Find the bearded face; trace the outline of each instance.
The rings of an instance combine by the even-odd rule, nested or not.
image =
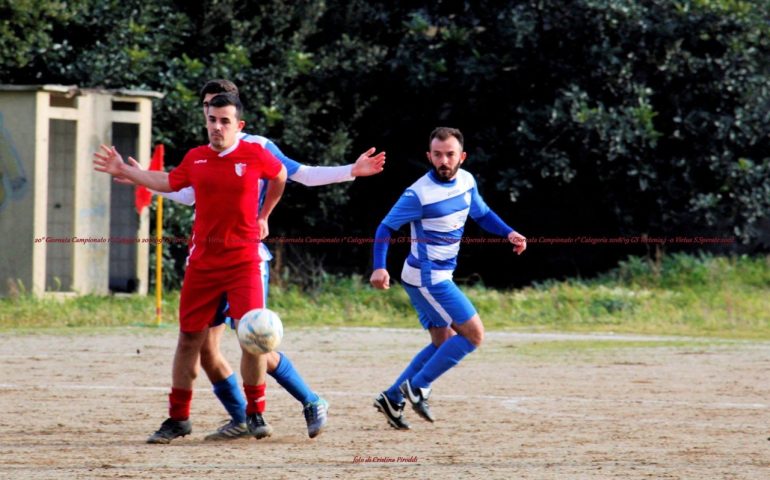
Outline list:
[[[462,147],[457,138],[451,136],[443,140],[436,138],[431,141],[430,150],[427,154],[428,161],[429,160],[438,179],[443,182],[448,182],[453,180],[466,157],[466,153],[462,151]]]

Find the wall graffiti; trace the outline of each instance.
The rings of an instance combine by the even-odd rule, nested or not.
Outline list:
[[[19,200],[25,195],[29,183],[21,160],[10,133],[5,127],[3,114],[0,111],[0,212],[4,209],[10,201]]]

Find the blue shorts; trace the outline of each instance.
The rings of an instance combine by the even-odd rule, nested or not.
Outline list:
[[[446,280],[437,284],[425,287],[416,287],[406,283],[402,284],[410,298],[411,302],[418,314],[419,321],[425,329],[433,327],[447,327],[453,324],[462,325],[473,317],[477,312],[473,305],[452,280]]]
[[[226,295],[222,295],[219,306],[218,307],[214,319],[210,325],[210,327],[215,327],[225,323],[232,327],[232,320],[229,314],[229,303]],[[262,280],[263,302],[263,308],[267,308],[268,287],[269,277],[269,262],[268,260],[260,262],[260,273]]]

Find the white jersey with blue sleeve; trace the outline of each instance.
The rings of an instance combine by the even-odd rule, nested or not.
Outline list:
[[[410,223],[411,231],[411,250],[404,263],[401,277],[404,282],[417,287],[434,285],[443,281],[452,279],[467,217],[477,219],[486,215],[490,210],[478,192],[475,178],[468,172],[460,168],[455,178],[450,182],[441,182],[432,171],[420,178],[405,191],[382,222],[393,230],[397,230],[406,223]]]
[[[263,136],[247,134],[242,132],[238,137],[246,142],[259,144],[275,156],[286,167],[288,180],[300,183],[307,186],[316,186],[355,180],[351,174],[352,165],[333,167],[310,167],[302,164],[290,158],[283,153],[274,142]],[[269,261],[273,258],[269,250],[264,243],[260,243],[259,251],[262,261]],[[266,193],[266,180],[262,180],[260,187],[260,194],[259,203],[261,209]]]
[[[308,186],[318,186],[355,180],[352,172],[353,164],[338,166],[308,166],[300,163],[290,158],[283,153],[274,142],[263,136],[248,134],[242,132],[238,138],[246,142],[259,144],[271,153],[286,167],[288,180]],[[177,202],[189,205],[195,204],[195,195],[192,187],[186,187],[176,192],[154,192]]]
[[[306,186],[317,186],[350,181],[356,179],[351,175],[353,164],[338,166],[308,166],[300,163],[290,158],[284,154],[274,142],[263,136],[241,133],[238,138],[251,143],[256,143],[262,146],[276,157],[286,167],[288,180],[302,184]]]
[[[274,142],[263,136],[242,132],[238,135],[238,139],[251,143],[257,143],[274,155],[286,167],[288,180],[308,186],[318,186],[355,180],[351,173],[353,165],[333,166],[310,166],[304,165],[290,158],[283,153]],[[195,193],[192,187],[186,187],[176,192],[154,192],[177,202],[189,205],[195,204]],[[272,256],[264,243],[260,243],[260,257],[266,261],[272,260]],[[266,180],[263,180],[260,189],[260,208],[264,200]]]
[[[272,141],[265,137],[258,135],[254,135],[241,132],[237,138],[250,143],[255,143],[260,145],[272,154],[285,166],[289,177],[296,173],[302,165],[298,162],[286,156]]]

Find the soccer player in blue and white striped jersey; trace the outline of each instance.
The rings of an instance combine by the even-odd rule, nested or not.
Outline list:
[[[373,271],[370,281],[376,289],[389,289],[390,277],[386,267],[387,248],[392,234],[408,222],[411,228],[411,250],[404,263],[401,276],[402,282],[423,327],[430,332],[431,342],[418,353],[394,383],[375,398],[374,406],[386,416],[390,425],[397,429],[410,429],[403,417],[406,396],[417,414],[430,422],[434,421],[428,402],[432,383],[480,345],[484,335],[483,324],[473,305],[452,280],[465,224],[469,215],[485,230],[508,239],[514,246],[514,251],[520,255],[526,248],[526,238],[507,225],[484,201],[471,174],[460,168],[466,158],[462,133],[455,128],[439,127],[432,132],[429,139],[430,151],[426,154],[433,169],[406,189],[379,226],[375,234]]]

